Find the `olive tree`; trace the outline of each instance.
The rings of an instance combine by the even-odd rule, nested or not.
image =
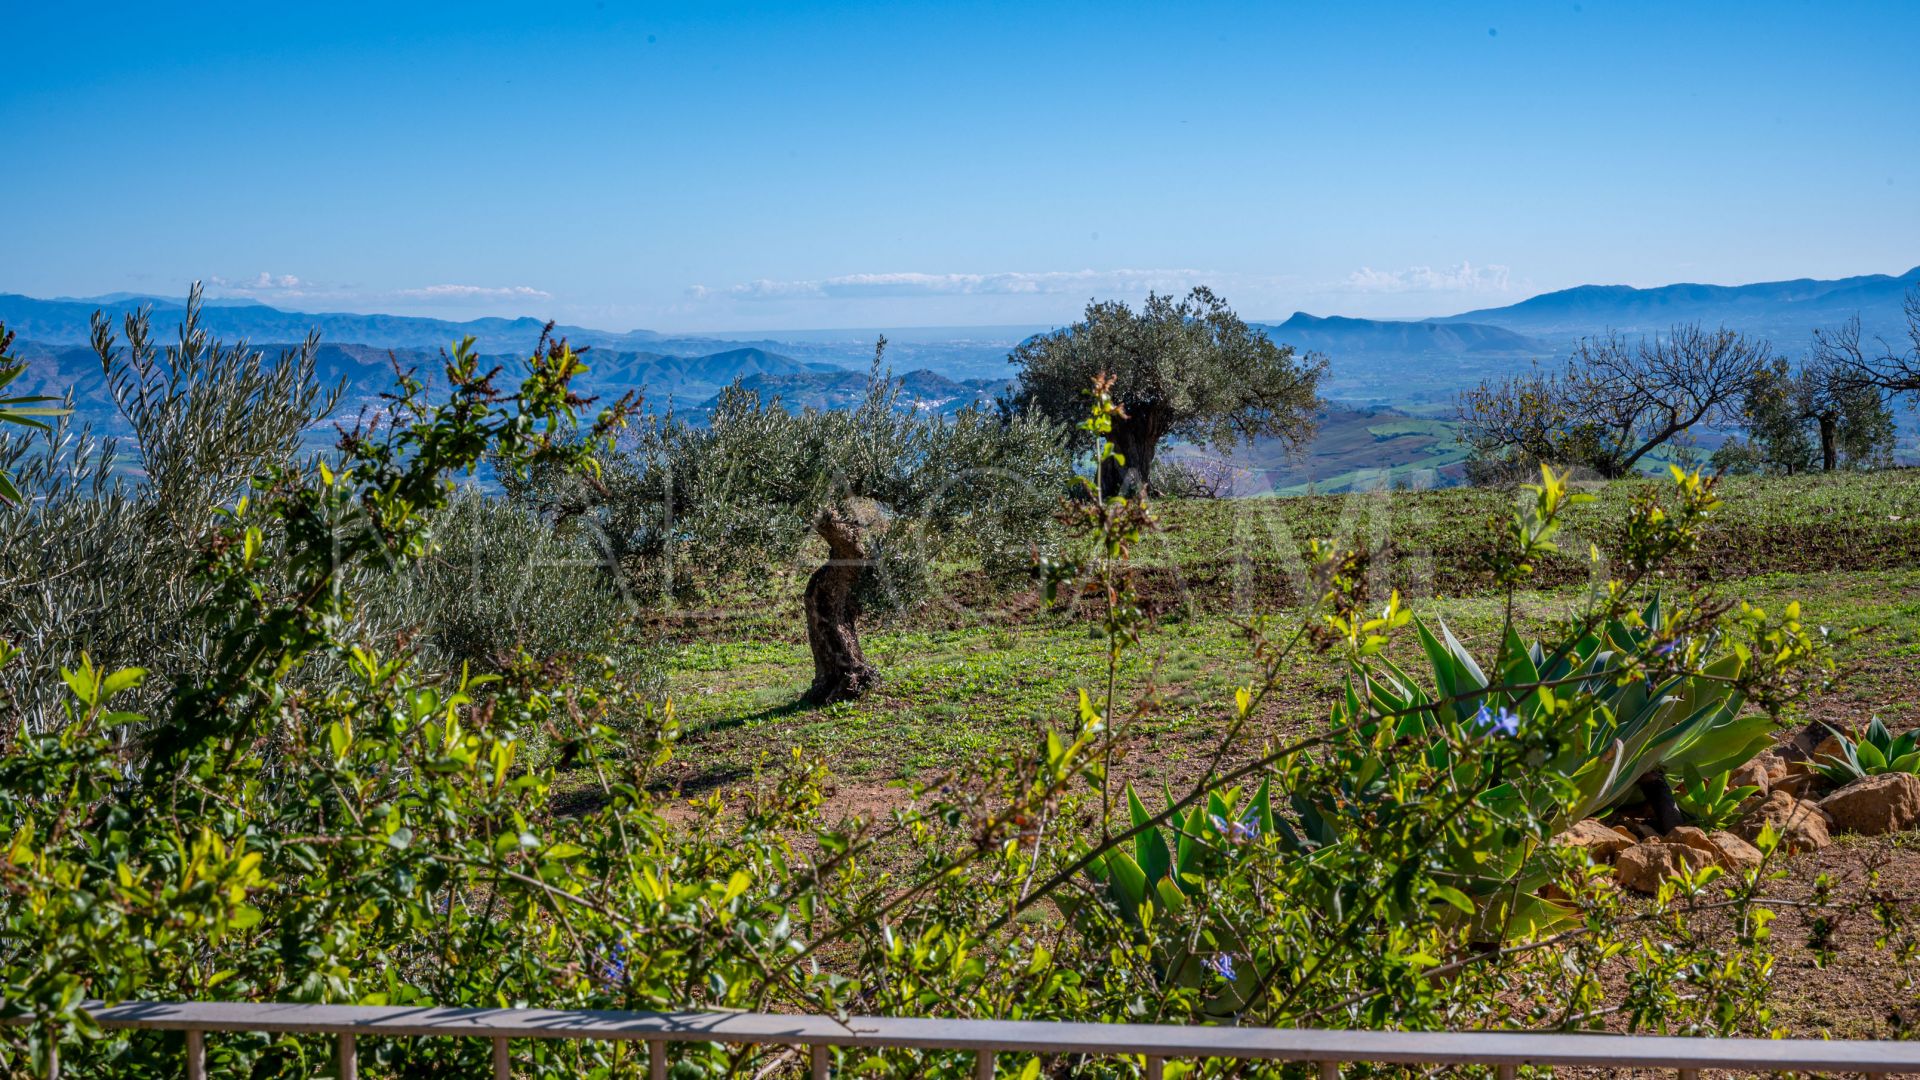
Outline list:
[[[1003,415],[973,406],[945,418],[902,400],[899,382],[882,372],[882,338],[865,400],[853,411],[791,410],[738,384],[721,393],[704,426],[667,418],[648,425],[604,474],[609,553],[648,585],[674,591],[716,574],[764,574],[769,563],[800,558],[813,537],[824,543],[825,559],[811,572],[803,597],[805,625],[815,668],[806,700],[817,704],[860,697],[879,680],[861,647],[856,624],[863,611],[903,607],[926,595],[935,556],[975,557],[989,564],[1025,563],[1033,544],[1049,527],[1069,473],[1061,432],[1032,414]]]
[[[1846,371],[1818,357],[1797,370],[1780,358],[1756,375],[1743,400],[1746,438],[1731,440],[1714,453],[1714,464],[1725,471],[1767,471],[1791,474],[1819,470],[1874,468],[1890,463],[1896,430],[1892,414],[1880,389],[1852,379]]]
[[[135,697],[147,704],[171,678],[203,667],[214,647],[214,634],[192,612],[206,601],[205,541],[260,474],[293,465],[302,452],[302,436],[332,412],[341,391],[321,384],[316,369],[317,338],[310,338],[271,357],[245,343],[215,340],[201,325],[201,293],[193,287],[174,339],[162,344],[146,308],[123,319],[124,345],[106,316],[95,313],[92,338],[114,409],[129,438],[103,438],[64,408],[23,436],[0,428],[0,470],[13,474],[22,497],[19,511],[0,514],[0,637],[22,651],[22,662],[0,671],[0,695],[28,725],[45,729],[61,723],[59,680],[46,678],[86,656],[108,666],[138,663],[155,674]]]
[[[1151,293],[1138,313],[1119,301],[1090,302],[1080,323],[1022,342],[1009,358],[1020,370],[1013,400],[1063,425],[1074,425],[1086,415],[1088,388],[1100,374],[1113,376],[1113,398],[1123,413],[1114,417],[1111,439],[1119,459],[1101,462],[1099,480],[1103,497],[1146,487],[1159,443],[1172,436],[1225,451],[1238,442],[1268,436],[1296,449],[1314,434],[1318,386],[1327,365],[1322,357],[1297,355],[1291,346],[1275,344],[1261,331],[1248,326],[1212,290],[1200,286],[1181,299]],[[1076,430],[1075,451],[1088,450],[1087,435]]]
[[[1532,474],[1541,462],[1590,468],[1609,480],[1627,475],[1651,452],[1702,425],[1739,423],[1741,405],[1754,380],[1772,361],[1770,344],[1727,329],[1710,330],[1694,324],[1674,327],[1667,335],[1630,342],[1615,333],[1581,340],[1559,370],[1537,370],[1488,382],[1462,393],[1457,406],[1462,438],[1473,452],[1468,475],[1478,482]]]

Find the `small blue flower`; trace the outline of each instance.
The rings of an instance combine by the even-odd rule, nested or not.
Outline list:
[[[1259,834],[1259,825],[1251,818],[1240,821],[1230,821],[1216,814],[1210,814],[1209,818],[1214,831],[1224,837],[1228,843],[1237,845],[1246,843],[1257,838]]]
[[[1229,953],[1218,953],[1204,961],[1204,966],[1210,971],[1225,980],[1231,981],[1235,979],[1236,975],[1233,955]]]
[[[1503,705],[1497,712],[1493,712],[1483,703],[1476,714],[1474,720],[1475,726],[1483,736],[1499,735],[1508,738],[1518,733],[1519,716]]]
[[[596,981],[609,986],[619,986],[624,984],[626,979],[626,943],[622,941],[612,945],[610,949],[597,955],[593,973]]]

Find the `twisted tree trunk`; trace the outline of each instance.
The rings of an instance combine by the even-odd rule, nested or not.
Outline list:
[[[1115,420],[1109,437],[1112,446],[1124,459],[1124,465],[1116,467],[1112,461],[1102,462],[1099,475],[1099,485],[1102,498],[1109,499],[1122,494],[1130,496],[1147,490],[1151,466],[1166,425],[1158,413],[1142,408],[1140,416],[1121,417]]]
[[[878,671],[865,659],[855,628],[859,612],[855,588],[868,562],[857,527],[837,508],[828,508],[815,521],[815,530],[829,544],[830,560],[811,575],[804,596],[805,617],[815,672],[814,680],[804,700],[812,705],[860,698],[879,681]]]

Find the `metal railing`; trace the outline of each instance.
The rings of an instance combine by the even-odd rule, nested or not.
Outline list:
[[[998,1055],[1125,1055],[1144,1059],[1147,1077],[1158,1078],[1167,1059],[1246,1059],[1316,1063],[1323,1080],[1337,1079],[1342,1063],[1487,1066],[1509,1079],[1521,1065],[1672,1069],[1688,1080],[1707,1068],[1743,1073],[1862,1073],[1873,1076],[1920,1071],[1920,1042],[1785,1040],[1498,1032],[1432,1033],[1022,1021],[963,1020],[701,1012],[650,1013],[572,1010],[375,1007],[289,1004],[129,1003],[90,1009],[101,1028],[184,1031],[188,1080],[205,1080],[207,1035],[227,1031],[334,1037],[340,1080],[357,1080],[357,1040],[374,1038],[461,1037],[491,1040],[494,1080],[509,1080],[514,1040],[592,1040],[646,1042],[651,1078],[664,1080],[670,1042],[776,1045],[805,1049],[814,1080],[829,1077],[832,1048],[943,1050],[974,1053],[977,1078],[991,1080]],[[50,1080],[59,1080],[58,1054],[50,1056]]]

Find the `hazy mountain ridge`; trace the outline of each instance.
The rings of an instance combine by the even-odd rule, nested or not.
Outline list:
[[[1898,336],[1903,326],[1902,300],[1920,281],[1918,267],[1900,275],[1872,274],[1831,280],[1801,279],[1728,286],[1681,283],[1653,288],[1593,284],[1544,294],[1514,304],[1425,320],[1380,320],[1296,313],[1282,322],[1254,323],[1280,342],[1327,355],[1332,362],[1321,392],[1329,399],[1372,408],[1391,406],[1429,417],[1449,415],[1459,389],[1561,355],[1574,337],[1612,329],[1647,334],[1692,320],[1767,335],[1783,353],[1800,352],[1816,327],[1836,325],[1858,313],[1868,335]],[[781,331],[782,341],[745,331],[675,337],[644,329],[616,332],[563,325],[554,332],[590,350],[583,390],[608,399],[643,386],[650,406],[698,413],[722,387],[740,377],[798,407],[849,407],[862,397],[877,330]],[[530,352],[546,323],[533,317],[454,321],[414,316],[287,312],[251,300],[209,300],[201,323],[218,338],[247,340],[271,352],[317,328],[322,336],[321,375],[349,383],[348,402],[372,402],[391,385],[389,351],[402,365],[434,374],[440,351],[469,335],[492,362],[510,365]],[[22,389],[59,395],[71,387],[87,412],[109,406],[88,342],[92,313],[103,309],[115,320],[140,305],[152,305],[157,341],[174,339],[182,302],[118,292],[94,298],[45,300],[0,293],[0,320],[20,336],[16,350],[32,361]],[[1007,354],[1035,328],[1001,326],[890,331],[886,358],[916,402],[943,409],[993,397],[1011,374]]]
[[[1413,322],[1375,320],[1337,316],[1320,317],[1298,312],[1281,324],[1258,324],[1276,343],[1289,344],[1301,350],[1328,353],[1393,353],[1399,355],[1448,354],[1494,354],[1539,355],[1549,347],[1504,327],[1472,323],[1432,320]]]
[[[1906,294],[1920,284],[1920,266],[1898,275],[1872,274],[1832,280],[1798,279],[1730,286],[1684,283],[1648,288],[1617,285],[1585,285],[1543,294],[1504,307],[1475,310],[1434,320],[1441,323],[1481,323],[1535,334],[1578,335],[1610,329],[1655,333],[1677,323],[1697,321],[1778,337],[1785,343],[1802,342],[1815,327],[1834,326],[1858,314],[1869,333],[1897,331]]]
[[[578,392],[610,402],[631,391],[640,392],[644,405],[662,412],[674,403],[703,402],[738,378],[798,378],[824,374],[814,365],[756,348],[738,348],[697,356],[592,348],[583,355],[589,369],[574,383]],[[321,343],[316,354],[316,376],[324,386],[344,386],[335,420],[350,420],[363,409],[378,408],[381,396],[393,388],[396,370],[411,370],[431,386],[441,378],[443,355],[438,348],[378,347],[355,343]],[[71,390],[78,415],[106,432],[122,433],[99,357],[90,345],[64,345],[17,340],[12,352],[28,364],[21,380],[10,389],[21,393],[62,397]],[[520,353],[482,355],[483,365],[502,367],[508,380],[525,359]],[[275,362],[290,346],[264,343],[256,346]]]

